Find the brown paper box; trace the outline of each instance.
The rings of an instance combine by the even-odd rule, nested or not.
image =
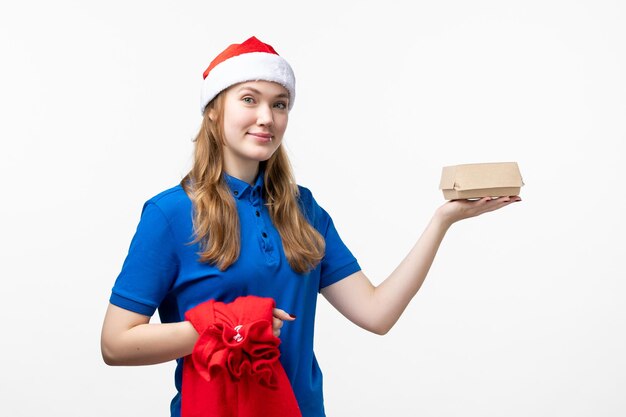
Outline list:
[[[517,162],[500,162],[496,163],[466,164],[451,166],[447,166],[442,169],[442,174],[439,188],[443,191],[445,200],[478,198],[487,197],[514,196],[519,195],[521,187],[524,185]]]

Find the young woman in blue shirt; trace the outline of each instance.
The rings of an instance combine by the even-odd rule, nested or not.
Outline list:
[[[289,378],[303,417],[324,417],[321,371],[313,354],[313,334],[317,294],[321,293],[341,314],[363,329],[382,335],[391,329],[424,281],[446,231],[455,222],[501,208],[521,199],[517,196],[471,201],[450,201],[438,208],[420,238],[397,268],[378,287],[372,284],[338,234],[329,215],[316,202],[311,192],[295,183],[282,142],[295,99],[295,78],[289,64],[270,46],[253,37],[240,44],[233,44],[215,58],[204,75],[201,105],[203,121],[195,142],[193,168],[180,184],[165,191],[147,201],[121,272],[114,285],[102,330],[101,342],[103,358],[108,365],[146,365],[178,360],[175,381],[178,393],[171,402],[171,416],[180,415],[183,358],[192,352],[199,333],[183,318],[186,311],[207,300],[229,302],[240,296],[253,295],[273,298],[275,303],[273,333],[281,339],[281,362]],[[150,318],[158,308],[161,323],[149,324]]]

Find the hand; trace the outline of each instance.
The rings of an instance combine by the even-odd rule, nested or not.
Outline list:
[[[284,321],[295,321],[296,317],[280,309],[274,308],[273,313],[273,333],[275,337],[279,337],[281,332],[281,328],[283,327]]]
[[[453,200],[449,201],[437,209],[436,215],[448,226],[458,221],[502,208],[512,203],[521,201],[520,196],[509,196],[496,198],[486,197],[479,200],[472,201],[468,200]]]

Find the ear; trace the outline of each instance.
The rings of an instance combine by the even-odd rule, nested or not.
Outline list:
[[[208,113],[208,115],[209,119],[213,122],[215,122],[216,118],[217,118],[216,115],[215,109],[210,109]]]

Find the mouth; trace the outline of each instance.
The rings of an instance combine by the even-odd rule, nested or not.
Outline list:
[[[258,141],[265,142],[271,142],[273,138],[273,137],[270,133],[258,132],[248,132],[248,135],[250,135],[257,139]]]

